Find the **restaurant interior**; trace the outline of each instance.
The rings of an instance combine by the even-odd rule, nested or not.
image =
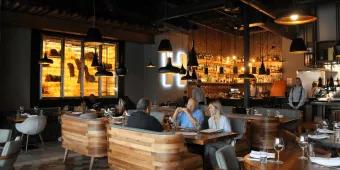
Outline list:
[[[77,169],[104,170],[114,169],[127,170],[185,169],[218,170],[226,169],[230,170],[317,170],[340,169],[340,0],[146,0],[140,1],[120,0],[0,0],[0,90],[0,169],[37,170],[73,170]]]

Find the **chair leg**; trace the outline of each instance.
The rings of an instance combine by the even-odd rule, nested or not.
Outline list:
[[[22,140],[23,140],[24,134],[22,132],[21,139]]]
[[[43,146],[44,146],[44,142],[42,137],[40,133],[39,136],[39,137]]]
[[[29,135],[27,133],[26,138],[27,136],[26,141],[26,145],[25,152],[27,152],[28,144],[29,139]]]
[[[92,169],[94,162],[94,157],[91,157],[90,166],[89,165],[89,170],[93,170]]]
[[[64,163],[65,163],[68,155],[68,149],[65,149],[64,157],[63,162]]]

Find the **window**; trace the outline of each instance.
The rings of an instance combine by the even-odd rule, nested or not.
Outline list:
[[[89,96],[89,95],[93,94],[100,97],[115,97],[118,95],[118,91],[117,77],[114,71],[116,67],[116,62],[118,47],[116,43],[105,43],[98,47],[90,47],[82,46],[83,42],[81,40],[72,38],[44,35],[42,45],[42,55],[47,54],[49,58],[53,60],[53,64],[45,65],[40,65],[40,98],[77,97]],[[91,66],[92,60],[95,52],[95,50],[106,69],[114,74],[114,76],[108,77],[96,77],[97,68]]]

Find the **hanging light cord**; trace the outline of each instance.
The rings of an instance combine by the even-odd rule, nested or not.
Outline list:
[[[95,0],[91,1],[93,2],[93,27],[95,27],[96,17],[96,11],[95,4]]]

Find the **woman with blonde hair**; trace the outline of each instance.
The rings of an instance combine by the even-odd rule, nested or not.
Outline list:
[[[220,115],[222,114],[222,106],[220,102],[218,101],[214,101],[210,103],[208,107],[208,110],[210,114],[210,118],[208,119],[209,129],[223,129],[224,132],[231,132],[230,122],[228,118],[227,119],[224,115]]]

